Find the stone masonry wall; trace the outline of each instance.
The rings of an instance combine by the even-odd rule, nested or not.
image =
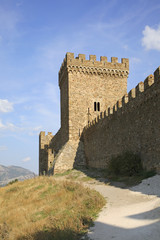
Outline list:
[[[112,57],[110,62],[107,61],[107,57],[101,57],[98,62],[95,55],[90,55],[90,59],[86,60],[84,54],[79,54],[77,58],[74,58],[74,53],[67,53],[60,70],[59,75],[59,82],[61,101],[61,127],[57,134],[48,141],[48,135],[43,138],[41,134],[41,141],[45,141],[45,149],[42,148],[40,143],[40,172],[47,171],[50,169],[50,172],[61,172],[73,168],[75,162],[79,164],[83,165],[85,161],[83,146],[83,142],[80,142],[80,137],[83,129],[89,121],[95,118],[99,113],[98,108],[95,112],[94,105],[95,102],[100,104],[100,110],[103,111],[108,107],[114,104],[116,100],[124,95],[127,91],[127,79],[129,71],[129,60],[125,58],[121,59],[121,63],[118,63],[118,58]]]
[[[69,133],[69,139],[77,141],[84,127],[88,122],[88,120],[94,119],[100,112],[94,110],[94,103],[100,103],[100,110],[103,111],[110,106],[111,106],[120,98],[127,93],[127,79],[129,71],[129,60],[125,58],[122,59],[120,64],[117,57],[111,57],[111,62],[107,62],[107,57],[101,57],[98,62],[95,55],[90,55],[87,61],[84,54],[80,54],[75,59],[73,53],[67,53],[60,70],[59,75],[59,84],[61,91],[61,122],[62,126],[64,125],[66,134]],[[68,126],[68,133],[66,130]],[[64,136],[64,130],[63,133]]]
[[[49,169],[53,166],[53,162],[55,159],[57,155],[60,150],[65,144],[68,141],[67,134],[62,134],[62,129],[59,129],[59,130],[54,137],[50,131],[46,136],[45,133],[46,132],[40,132],[39,139],[39,173],[40,175],[44,174],[44,170],[47,173]]]
[[[67,69],[65,69],[64,73],[63,71],[63,76],[64,80],[61,84],[60,87],[60,98],[61,114],[61,135],[63,135],[63,139],[69,139],[69,86],[68,88],[69,83],[68,82],[68,78]]]
[[[140,83],[126,95],[115,104],[113,108],[108,108],[108,110],[102,113],[85,128],[83,132],[83,136],[86,160],[89,167],[100,168],[105,168],[112,157],[127,151],[131,151],[140,154],[144,165],[148,169],[156,168],[159,173],[160,171],[160,66],[154,73],[154,75],[147,77],[145,81]]]
[[[53,162],[54,156],[52,151],[53,150],[49,148],[49,145],[53,137],[52,133],[50,131],[46,136],[44,131],[41,131],[39,137],[39,175],[45,174],[44,173],[44,172],[46,173],[50,167],[52,162]]]

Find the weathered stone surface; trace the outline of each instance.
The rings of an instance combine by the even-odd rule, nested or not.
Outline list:
[[[95,55],[90,55],[90,60],[86,60],[84,54],[79,54],[77,58],[74,58],[74,53],[67,53],[59,72],[59,82],[61,101],[61,128],[56,135],[51,137],[47,134],[46,137],[44,132],[40,134],[40,157],[39,159],[40,175],[45,171],[47,172],[52,166],[54,160],[54,172],[61,171],[73,167],[74,161],[76,165],[83,165],[85,162],[85,157],[83,145],[80,141],[80,137],[85,126],[90,123],[93,119],[99,115],[100,111],[105,111],[108,107],[113,105],[117,100],[127,93],[127,79],[129,71],[129,63],[128,59],[123,58],[119,64],[118,62],[118,58],[112,57],[110,62],[108,62],[106,57],[101,57],[98,62]]]
[[[52,163],[54,159],[54,154],[52,154],[52,149],[49,148],[50,141],[52,140],[53,136],[51,132],[47,133],[49,134],[47,135],[46,136],[44,131],[41,131],[39,137],[39,174],[41,175],[47,172],[52,164]]]
[[[156,168],[160,173],[160,124],[159,120],[160,114],[160,67],[154,72],[154,76],[150,75],[145,79],[144,83],[141,82],[127,94],[127,79],[129,71],[129,59],[123,58],[120,64],[117,58],[112,57],[110,62],[107,61],[107,57],[101,57],[98,62],[95,55],[90,55],[89,60],[86,59],[84,54],[80,54],[75,59],[73,53],[67,53],[59,72],[59,82],[61,101],[61,127],[54,137],[50,132],[46,136],[44,131],[40,133],[39,157],[39,171],[41,175],[43,172],[54,173],[62,172],[75,166],[87,164],[90,167],[101,168],[105,168],[112,157],[121,154],[125,151],[130,151],[140,154],[143,161],[144,166],[149,169]]]
[[[140,155],[144,165],[147,169],[151,169],[155,168],[160,173],[160,119],[159,121],[160,113],[160,79],[156,71],[156,78],[154,83],[153,75],[150,75],[145,82],[145,86],[147,84],[147,86],[144,91],[144,84],[141,82],[135,89],[130,91],[129,98],[129,102],[125,100],[126,96],[122,98],[122,107],[113,112],[110,116],[104,118],[95,123],[84,130],[83,135],[85,150],[88,166],[92,167],[101,168],[107,167],[108,162],[110,161],[111,157],[116,155],[121,154],[126,151],[131,151]],[[149,81],[149,84],[146,83],[146,81]]]

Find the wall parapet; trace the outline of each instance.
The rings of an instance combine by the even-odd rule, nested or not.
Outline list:
[[[126,151],[130,151],[140,156],[144,167],[148,170],[155,170],[160,174],[160,130],[159,126],[160,106],[160,67],[158,67],[154,73],[154,76],[150,75],[142,82],[138,83],[135,88],[131,89],[129,93],[125,95],[112,106],[98,116],[84,128],[83,137],[85,152],[88,167],[99,168],[107,168],[110,161],[113,156],[123,155]]]
[[[111,106],[106,110],[103,112],[102,112],[93,120],[87,125],[84,127],[84,131],[91,127],[92,127],[99,123],[102,119],[107,118],[109,119],[109,117],[115,114],[119,111],[123,112],[125,111],[129,111],[128,105],[130,108],[135,107],[140,103],[140,99],[142,95],[146,94],[145,96],[146,98],[148,97],[149,99],[150,95],[146,93],[148,93],[148,90],[152,87],[158,84],[160,84],[160,67],[158,67],[154,73],[154,75],[150,75],[142,82],[138,83],[136,87],[130,90],[128,94],[126,94],[120,99],[112,106]]]
[[[53,160],[53,156],[52,152],[50,148],[50,143],[54,136],[53,137],[52,132],[48,132],[48,134],[45,133],[45,131],[41,131],[39,135],[39,175],[42,175],[44,171],[46,174],[48,170],[50,165]]]
[[[103,56],[100,57],[100,61],[96,61],[96,55],[89,55],[89,60],[86,59],[85,54],[78,54],[78,57],[74,58],[74,53],[70,53],[68,52],[65,57],[60,69],[59,74],[59,87],[61,84],[61,78],[62,80],[64,74],[67,72],[77,73],[77,72],[85,74],[91,74],[100,75],[104,74],[113,76],[117,77],[121,77],[128,76],[129,72],[129,59],[125,58],[121,58],[121,63],[118,62],[118,58],[116,57],[111,57],[111,62],[108,62],[107,57]]]
[[[41,131],[39,135],[39,137],[40,141],[39,141],[41,149],[44,149],[45,145],[49,145],[51,141],[51,139],[55,136],[53,136],[52,132],[48,132],[48,134],[45,133],[45,131]]]

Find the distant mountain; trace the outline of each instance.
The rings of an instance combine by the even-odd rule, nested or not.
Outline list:
[[[34,178],[36,175],[36,174],[24,168],[16,166],[11,166],[5,167],[7,166],[0,165],[0,186],[4,186],[11,181],[14,181],[12,180],[19,179],[17,180],[22,181],[26,179]]]

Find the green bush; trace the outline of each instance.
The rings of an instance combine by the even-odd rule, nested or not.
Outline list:
[[[6,185],[11,185],[19,181],[17,180],[19,179],[16,179],[11,181]]]
[[[131,152],[126,152],[122,155],[118,155],[117,157],[112,157],[112,158],[108,166],[108,168],[109,174],[118,175],[127,176],[131,176],[138,175],[143,169],[141,160],[139,156],[138,155]]]

